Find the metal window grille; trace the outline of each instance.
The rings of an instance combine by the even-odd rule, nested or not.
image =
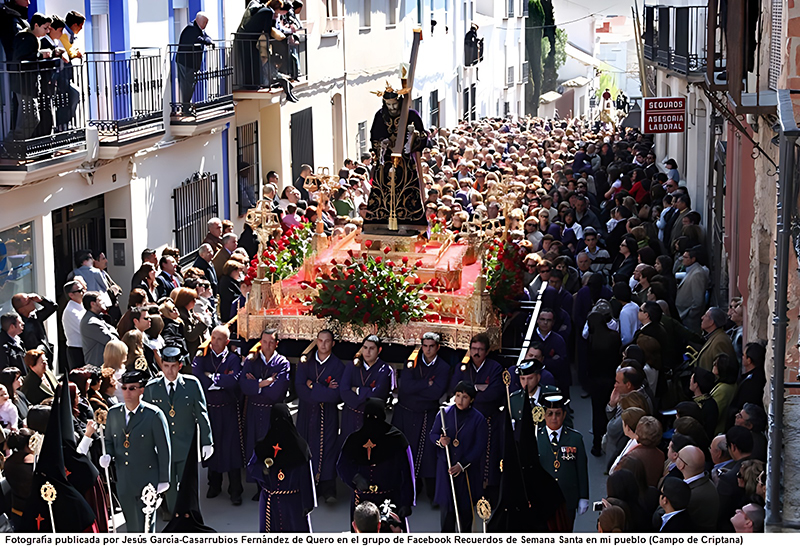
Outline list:
[[[521,65],[521,69],[519,77],[519,82],[522,83],[526,83],[528,79],[529,65],[528,61],[523,61]]]
[[[364,154],[369,150],[369,146],[367,138],[367,121],[363,121],[358,123],[358,135],[357,133],[358,142],[359,154]]]
[[[175,224],[175,242],[182,255],[194,252],[200,245],[204,239],[207,231],[207,221],[218,215],[217,189],[218,183],[217,174],[205,173],[198,172],[188,178],[178,187],[173,190],[172,198],[174,202]]]
[[[507,16],[508,18],[512,18],[514,17],[516,0],[507,0]]]
[[[439,127],[439,107],[438,90],[435,90],[430,93],[429,98],[430,124],[431,127]]]
[[[236,127],[237,159],[238,207],[239,215],[246,214],[248,209],[254,207],[261,195],[261,186],[258,137],[258,121]]]
[[[504,116],[508,116],[510,112],[510,102],[506,102],[508,101],[504,102],[503,113]]]
[[[515,83],[514,76],[514,66],[510,66],[508,67],[507,68],[507,78],[506,85],[507,87],[512,85]]]
[[[782,0],[771,0],[771,30],[769,60],[769,87],[774,90],[777,90],[782,67],[782,43],[781,39],[783,28]]]

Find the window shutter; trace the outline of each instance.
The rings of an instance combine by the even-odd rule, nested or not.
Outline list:
[[[90,0],[90,7],[92,15],[105,15],[109,14],[109,0]]]

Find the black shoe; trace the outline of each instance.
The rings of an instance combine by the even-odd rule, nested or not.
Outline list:
[[[231,498],[232,505],[236,506],[240,506],[242,503],[242,498],[240,493],[239,495],[233,496]]]
[[[260,491],[257,491],[255,495],[253,496],[251,500],[254,501],[259,501],[260,495]]]
[[[598,447],[592,447],[591,452],[592,455],[596,457],[601,457],[603,453],[602,454],[602,449]]]
[[[209,487],[208,491],[207,492],[206,498],[213,498],[217,497],[220,493],[221,489],[217,487]]]

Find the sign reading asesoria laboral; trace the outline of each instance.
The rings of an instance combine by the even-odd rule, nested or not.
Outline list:
[[[685,97],[659,97],[657,98],[643,98],[644,106],[642,119],[643,121],[643,132],[647,134],[658,133],[681,133],[685,131],[686,123],[686,101]]]

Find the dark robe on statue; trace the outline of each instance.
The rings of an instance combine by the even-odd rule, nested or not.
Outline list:
[[[337,471],[344,484],[353,489],[351,508],[351,521],[356,507],[360,502],[369,501],[380,507],[387,499],[398,509],[397,514],[402,518],[407,517],[415,503],[415,491],[414,472],[410,448],[404,435],[395,427],[385,421],[384,399],[371,398],[366,402],[362,427],[348,436],[344,442],[337,464]]]
[[[485,465],[484,461],[488,432],[486,420],[482,414],[473,407],[461,411],[454,405],[444,410],[445,429],[451,441],[449,448],[451,465],[460,464],[466,470],[453,478],[458,506],[458,511],[462,532],[469,532],[472,526],[473,506],[480,498]],[[440,412],[435,418],[429,438],[436,450],[437,456],[435,502],[440,505],[443,523],[448,514],[453,514],[452,521],[455,525],[453,499],[445,449],[437,444],[442,433],[442,420]],[[456,528],[447,528],[443,525],[442,531],[454,531]]]
[[[340,437],[342,442],[352,433],[362,427],[365,407],[368,398],[375,398],[386,400],[392,387],[393,380],[392,369],[379,357],[369,370],[365,370],[363,361],[357,366],[353,363],[345,365],[339,391],[344,405],[342,411]],[[356,386],[359,390],[357,395],[353,390]]]
[[[373,185],[369,196],[366,223],[386,224],[390,214],[390,171],[392,164],[391,151],[397,139],[400,116],[392,118],[385,105],[375,115],[371,129],[370,137],[375,158],[375,168],[373,172]],[[419,113],[409,109],[407,125],[412,125],[421,138],[415,139],[411,149],[412,157],[408,156],[405,152],[395,174],[396,215],[399,224],[427,225],[423,200],[421,195],[419,177],[415,155],[428,145],[428,138]],[[388,138],[389,144],[383,152],[381,142]],[[383,164],[381,164],[381,154],[383,154]]]
[[[201,464],[212,472],[223,473],[241,469],[244,465],[244,450],[241,409],[242,399],[239,381],[242,368],[240,357],[226,348],[219,356],[209,347],[205,355],[200,355],[195,358],[192,365],[193,375],[200,381],[206,398],[214,445],[214,454]],[[211,374],[211,378],[205,374]]]
[[[248,461],[252,454],[258,439],[263,438],[269,430],[270,422],[270,413],[273,405],[284,401],[289,385],[289,361],[283,356],[275,352],[267,363],[260,349],[246,357],[239,379],[239,383],[243,394],[247,396],[245,428],[245,456]],[[277,374],[274,382],[264,387],[257,386],[259,382],[272,376]],[[256,379],[247,379],[247,373],[252,375]]]
[[[478,389],[473,406],[482,415],[486,418],[488,429],[488,438],[484,448],[483,473],[482,479],[479,483],[483,486],[477,491],[478,499],[483,490],[488,487],[498,487],[500,480],[500,462],[502,455],[504,424],[503,416],[500,408],[507,405],[505,386],[502,379],[503,368],[499,363],[488,358],[477,371],[472,363],[467,364],[466,369],[457,368],[451,381],[451,392],[459,382],[464,381],[473,385]],[[487,386],[483,391],[478,388],[483,385]]]
[[[338,450],[339,413],[337,405],[342,401],[339,388],[331,388],[327,386],[334,382],[341,386],[345,365],[333,354],[320,364],[316,350],[306,361],[298,364],[295,379],[295,388],[299,399],[297,419],[297,427],[300,434],[310,445],[312,466],[316,483],[334,481],[336,476],[335,467]],[[308,379],[314,383],[310,389],[307,384]]]
[[[270,428],[268,434],[258,441],[247,467],[248,480],[257,482],[260,488],[259,509],[260,533],[280,532],[308,533],[312,532],[309,515],[316,505],[314,484],[310,460],[311,456],[308,445],[295,428],[288,406],[281,403],[274,405],[270,418]]]
[[[434,478],[436,474],[436,458],[434,446],[430,445],[428,437],[432,429],[434,420],[439,408],[439,401],[447,389],[450,371],[450,365],[438,356],[430,365],[425,365],[423,357],[420,353],[414,367],[401,370],[399,374],[399,387],[398,402],[394,409],[392,422],[406,437],[410,443],[414,464],[415,478]]]

